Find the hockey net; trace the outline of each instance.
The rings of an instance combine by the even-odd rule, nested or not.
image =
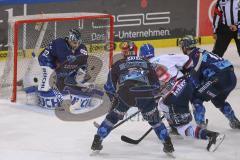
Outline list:
[[[113,36],[113,18],[111,15],[95,13],[61,13],[57,14],[46,14],[23,16],[16,16],[9,20],[8,41],[8,53],[0,81],[0,98],[9,98],[13,102],[17,101],[17,96],[22,99],[26,98],[18,95],[21,91],[24,82],[27,84],[30,78],[31,83],[38,83],[37,77],[40,75],[40,68],[36,58],[33,58],[32,53],[34,52],[37,57],[42,50],[53,40],[60,37],[63,38],[67,36],[70,29],[76,28],[80,29],[82,42],[86,45],[90,56],[98,57],[102,63],[97,64],[91,61],[92,57],[88,59],[88,65],[93,66],[98,69],[99,69],[95,83],[101,86],[106,81],[107,73],[112,62],[113,46],[112,48]],[[27,78],[28,76],[28,81],[22,81]]]

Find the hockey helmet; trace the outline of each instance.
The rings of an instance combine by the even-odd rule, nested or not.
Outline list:
[[[192,35],[187,35],[185,36],[179,40],[178,45],[182,48],[184,48],[191,49],[196,47],[197,41]]]
[[[150,44],[144,44],[140,47],[140,51],[139,56],[141,56],[141,57],[149,59],[155,56],[154,49],[154,47]]]
[[[137,56],[137,47],[134,42],[130,41],[123,41],[125,42],[121,42],[119,46],[119,49],[120,47],[122,53],[125,57],[128,56]]]
[[[71,29],[69,32],[68,39],[70,41],[77,41],[81,42],[81,32],[80,34],[79,30],[75,29]]]
[[[74,50],[77,49],[82,42],[81,37],[81,33],[76,29],[71,29],[69,32],[69,34],[67,38],[69,46]]]

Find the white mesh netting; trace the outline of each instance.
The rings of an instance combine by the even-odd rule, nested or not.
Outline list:
[[[70,29],[76,28],[80,29],[82,42],[87,46],[89,56],[88,63],[89,67],[94,66],[95,70],[92,71],[92,76],[95,76],[95,83],[101,85],[106,81],[107,75],[106,75],[109,69],[110,58],[112,53],[107,46],[111,45],[110,44],[112,32],[110,22],[110,16],[96,13],[68,13],[62,14],[48,14],[34,15],[23,17],[21,16],[12,18],[9,22],[8,41],[8,45],[9,47],[6,62],[4,65],[3,74],[1,75],[0,86],[1,89],[0,94],[1,98],[12,98],[13,90],[13,80],[15,75],[17,80],[17,90],[21,90],[22,81],[25,76],[28,75],[32,77],[39,75],[40,69],[37,60],[32,58],[32,53],[35,48],[35,54],[37,55],[53,40],[60,37],[63,38],[67,36]],[[14,61],[14,47],[17,47],[17,66],[16,75],[14,72],[14,67],[16,64]],[[18,30],[17,35],[15,34],[14,23],[19,23],[17,30]],[[98,57],[100,61],[93,61],[92,56]],[[25,23],[18,22],[26,19]],[[17,38],[17,43],[13,40]],[[39,22],[43,20],[45,22]]]

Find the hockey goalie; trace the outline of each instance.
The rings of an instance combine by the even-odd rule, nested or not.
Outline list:
[[[88,59],[91,58],[94,63],[98,63],[100,67],[102,64],[101,60],[96,57],[88,55],[87,47],[82,43],[81,36],[80,32],[76,29],[71,29],[68,36],[64,38],[58,38],[54,40],[42,51],[38,57],[38,61],[41,69],[41,75],[37,75],[38,86],[24,83],[24,89],[27,95],[35,95],[35,97],[28,100],[31,104],[36,103],[44,108],[50,109],[54,109],[60,106],[61,102],[52,88],[52,85],[55,85],[63,97],[68,97],[71,101],[71,106],[76,109],[86,109],[92,106],[96,106],[93,102],[92,96],[97,93],[96,92],[94,81],[96,77],[100,70],[97,67],[89,69],[88,63]],[[98,90],[97,94],[102,95],[100,90]],[[89,73],[94,70],[94,73]]]

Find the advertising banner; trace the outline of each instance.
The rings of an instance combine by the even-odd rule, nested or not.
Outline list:
[[[120,0],[90,0],[84,1],[78,0],[80,1],[61,2],[33,4],[27,4],[27,15],[46,13],[44,14],[53,13],[84,12],[92,12],[112,14],[115,20],[114,25],[115,35],[115,41],[120,41],[124,39],[133,40],[145,40],[162,39],[175,38],[180,37],[186,34],[191,34],[195,35],[196,33],[197,0],[168,0],[170,1],[162,0]],[[1,43],[3,47],[7,42],[7,20],[8,16],[9,16],[5,10],[11,7],[7,6],[0,6],[0,18],[2,19],[2,23],[0,23],[0,28],[1,32],[5,34],[0,40],[0,45]],[[23,5],[15,5],[11,6],[14,16],[19,15],[23,15]],[[95,40],[102,35],[93,32],[91,36],[92,40]]]
[[[13,4],[17,4],[32,3],[42,3],[57,2],[72,1],[74,0],[0,0],[0,4],[6,5]]]
[[[199,36],[211,36],[213,34],[212,25],[214,9],[215,5],[217,1],[218,0],[198,0],[200,1],[199,12]]]

